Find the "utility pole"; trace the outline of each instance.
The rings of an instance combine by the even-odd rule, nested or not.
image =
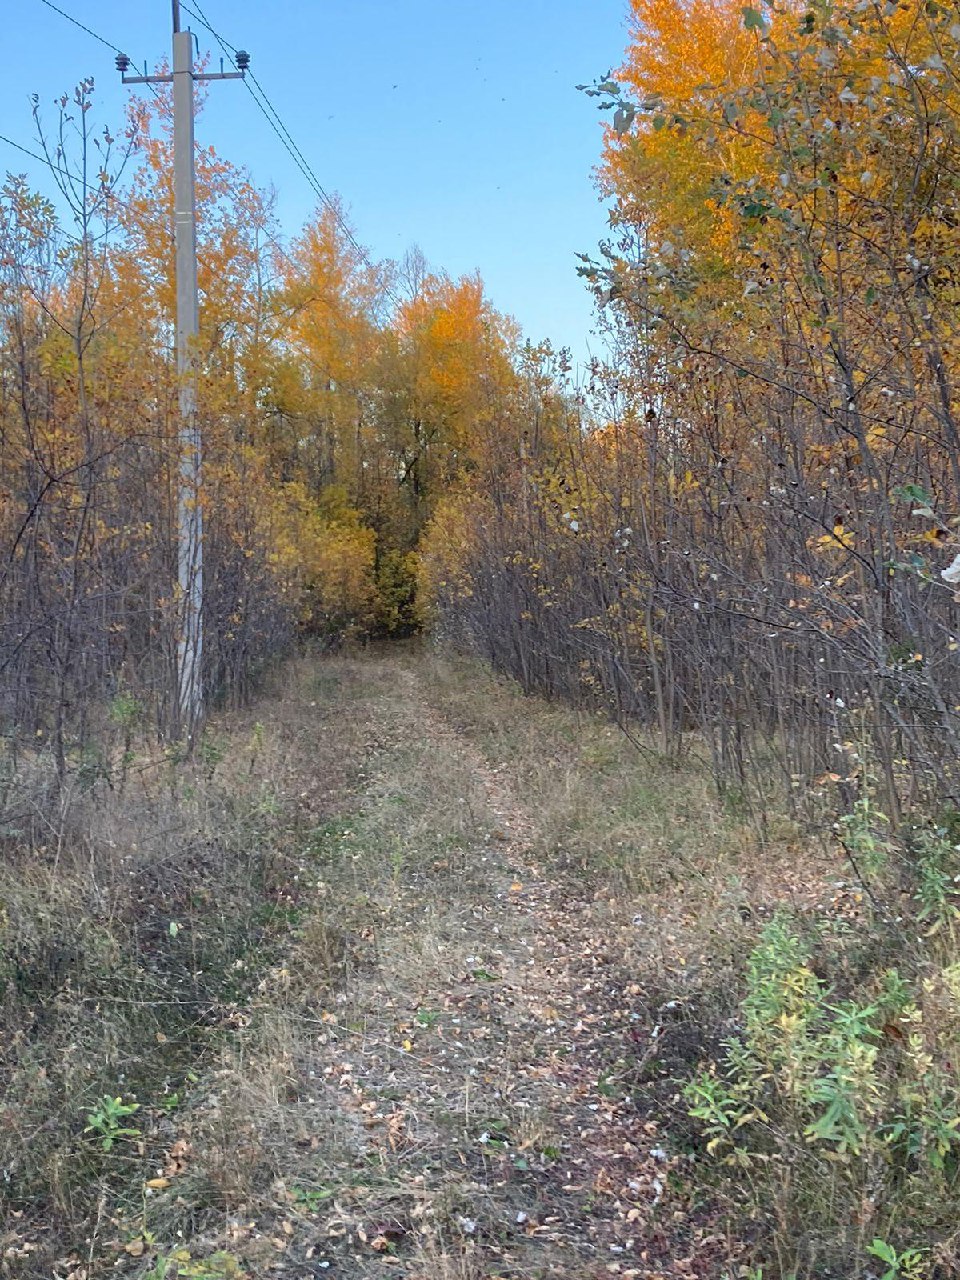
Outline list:
[[[202,662],[203,640],[203,560],[202,443],[197,406],[197,378],[196,355],[199,332],[195,182],[194,82],[244,78],[250,56],[242,50],[236,53],[236,71],[212,73],[197,72],[193,61],[194,33],[180,29],[180,0],[172,0],[173,40],[172,74],[157,76],[127,76],[130,60],[121,53],[115,61],[124,84],[172,84],[174,124],[174,225],[176,297],[176,344],[180,418],[177,499],[177,650],[175,714],[177,732],[191,737],[203,714]]]

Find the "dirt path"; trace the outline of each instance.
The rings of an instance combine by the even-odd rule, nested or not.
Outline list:
[[[779,872],[769,857],[747,887],[740,872],[751,831],[711,805],[708,779],[643,762],[608,723],[531,699],[475,668],[408,649],[308,663],[278,695],[269,730],[261,730],[258,709],[231,731],[238,743],[252,740],[270,763],[254,808],[282,848],[270,916],[290,924],[244,1000],[221,1009],[208,1054],[183,1104],[159,1121],[165,1152],[139,1203],[114,1217],[113,1268],[143,1280],[177,1274],[201,1277],[401,1277],[405,1280],[587,1280],[614,1275],[650,1279],[736,1275],[737,1250],[715,1226],[720,1217],[692,1191],[689,1123],[674,1080],[695,1068],[709,1036],[720,1037],[736,997],[732,965]]]
[[[282,1225],[255,1231],[277,1251],[294,1274],[392,1275],[414,1278],[643,1276],[703,1274],[694,1257],[716,1253],[710,1238],[679,1244],[667,1189],[680,1157],[671,1155],[651,1106],[633,1096],[644,1062],[656,1048],[657,1031],[636,1003],[642,989],[630,982],[628,955],[637,926],[586,880],[550,868],[541,812],[550,797],[526,795],[520,767],[487,755],[471,723],[450,714],[430,664],[384,660],[365,665],[370,770],[351,821],[327,833],[318,851],[325,868],[322,892],[333,907],[304,930],[293,965],[309,966],[310,941],[348,956],[320,1015],[324,1027],[293,1068],[321,1083],[330,1118],[326,1133],[305,1133],[298,1141],[311,1156],[290,1168]]]

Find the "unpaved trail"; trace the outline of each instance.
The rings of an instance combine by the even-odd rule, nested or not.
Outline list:
[[[338,901],[355,898],[359,878],[376,923],[345,931],[352,960],[321,1014],[325,1030],[305,1049],[308,1077],[321,1085],[340,1148],[321,1133],[300,1139],[306,1156],[288,1180],[284,1234],[271,1237],[294,1274],[395,1275],[410,1278],[650,1276],[707,1274],[699,1264],[717,1253],[708,1232],[684,1241],[668,1189],[677,1165],[653,1108],[635,1095],[639,1069],[656,1045],[656,1023],[639,1011],[628,956],[636,930],[632,917],[589,881],[551,867],[539,807],[547,798],[527,795],[516,767],[487,753],[469,721],[445,708],[432,665],[400,656],[361,665],[370,758],[353,816],[328,838],[322,891],[334,909],[324,927],[336,927]]]
[[[684,1105],[683,1084],[720,1055],[737,1022],[745,958],[777,903],[816,912],[830,873],[767,814],[762,841],[748,818],[721,808],[694,753],[678,764],[638,754],[606,719],[532,698],[474,664],[410,645],[288,662],[253,706],[216,717],[195,757],[175,764],[158,756],[128,788],[89,797],[75,857],[10,892],[23,939],[77,939],[76,970],[22,1001],[22,1030],[7,1047],[16,1068],[9,1162],[19,1178],[0,1223],[0,1275],[25,1280],[174,1280],[395,1276],[404,1280],[597,1280],[608,1275],[661,1280],[739,1276],[747,1245],[725,1229],[738,1210]],[[107,1145],[90,1136],[94,1107],[122,1096],[136,1122]]]
[[[693,1134],[679,1091],[736,1002],[735,969],[754,910],[764,910],[788,882],[769,854],[747,889],[737,870],[751,833],[710,806],[708,780],[642,761],[608,723],[529,698],[477,668],[414,649],[395,648],[309,663],[278,697],[269,806],[295,809],[275,910],[291,927],[243,1005],[225,1009],[217,1069],[207,1063],[185,1106],[164,1123],[171,1155],[142,1218],[121,1224],[155,1269],[137,1269],[121,1256],[124,1273],[156,1280],[165,1221],[184,1244],[196,1276],[401,1277],[406,1280],[594,1280],[611,1275],[653,1280],[735,1275],[740,1255],[709,1198],[694,1190],[689,1151]]]

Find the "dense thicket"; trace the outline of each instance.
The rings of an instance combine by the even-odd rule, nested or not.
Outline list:
[[[242,689],[265,660],[282,650],[296,628],[328,634],[348,627],[401,633],[415,624],[412,552],[438,492],[468,465],[515,395],[517,333],[486,301],[478,278],[455,281],[431,272],[415,251],[402,265],[373,263],[358,247],[337,205],[330,204],[284,249],[267,201],[244,173],[203,148],[197,153],[201,314],[199,399],[205,470],[204,683],[209,696]],[[136,109],[121,140],[95,130],[89,84],[60,103],[60,123],[42,140],[51,161],[51,201],[9,176],[0,199],[0,729],[11,751],[51,744],[62,774],[107,723],[170,725],[176,639],[175,518],[179,450],[173,319],[169,112],[164,99]]]
[[[956,236],[960,212],[960,8],[955,4],[850,2],[757,9],[698,0],[633,0],[633,35],[623,71],[592,91],[612,111],[602,178],[614,201],[615,236],[586,267],[610,327],[616,356],[594,379],[604,404],[601,429],[531,434],[525,459],[510,475],[479,476],[461,510],[461,554],[454,565],[437,556],[442,609],[527,686],[577,696],[594,693],[624,716],[656,722],[666,751],[679,748],[688,729],[706,736],[720,780],[738,786],[775,766],[789,790],[826,775],[853,786],[867,774],[891,813],[923,792],[956,800],[960,692],[954,559],[960,508]]]

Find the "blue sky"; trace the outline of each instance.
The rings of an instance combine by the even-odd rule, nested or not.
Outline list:
[[[201,0],[205,16],[233,45],[250,50],[254,71],[325,188],[341,194],[358,238],[376,258],[397,258],[418,243],[431,264],[456,276],[479,268],[495,306],[516,316],[529,337],[571,346],[578,361],[597,350],[589,296],[576,273],[576,251],[591,252],[606,230],[606,217],[591,176],[600,151],[600,119],[592,101],[574,87],[597,78],[620,62],[626,39],[626,0],[302,0],[298,3]],[[0,132],[32,147],[34,140],[30,95],[37,92],[50,122],[56,115],[52,100],[88,74],[96,79],[97,116],[106,124],[121,123],[124,96],[110,51],[36,0],[21,0],[5,19],[5,71],[0,84]],[[246,164],[259,185],[276,189],[279,222],[289,236],[309,217],[315,201],[304,178],[281,147],[243,86],[230,82],[214,85],[198,127],[198,139],[234,161]],[[169,0],[58,0],[59,6],[150,68],[169,48]],[[50,185],[38,166],[0,142],[0,171],[26,172],[37,185]],[[213,39],[185,14],[198,33],[202,50],[212,46]]]

